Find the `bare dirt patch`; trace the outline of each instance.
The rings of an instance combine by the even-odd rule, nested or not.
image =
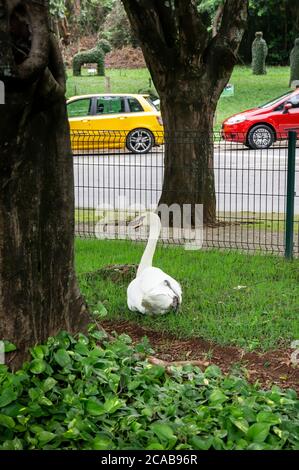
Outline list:
[[[133,69],[146,68],[144,57],[141,48],[134,48],[130,46],[127,46],[120,49],[114,49],[105,56],[105,65],[107,69],[115,68],[118,69]],[[64,60],[67,66],[71,67],[74,54],[94,48],[97,43],[97,36],[95,35],[84,36],[79,39],[73,40],[66,46],[62,48]]]
[[[134,342],[138,342],[145,336],[148,338],[155,352],[156,357],[165,361],[171,361],[200,360],[204,361],[206,365],[215,364],[219,366],[224,373],[235,371],[242,372],[245,377],[252,383],[258,381],[263,387],[268,388],[275,384],[283,388],[294,388],[299,394],[299,367],[294,367],[291,362],[291,355],[293,351],[289,349],[272,351],[264,353],[254,352],[246,352],[240,348],[228,346],[220,346],[215,343],[198,338],[188,339],[180,339],[151,330],[132,322],[115,320],[102,321],[103,328],[109,333],[115,332],[128,334]]]

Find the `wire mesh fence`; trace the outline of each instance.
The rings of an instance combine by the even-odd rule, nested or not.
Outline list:
[[[74,166],[75,188],[75,211],[76,235],[80,237],[117,238],[145,240],[149,234],[133,221],[144,210],[156,210],[161,203],[174,204],[203,204],[204,223],[202,229],[202,248],[222,248],[281,253],[285,252],[288,160],[288,141],[285,135],[283,140],[278,139],[268,148],[249,148],[246,137],[241,134],[223,137],[219,131],[209,137],[195,132],[165,133],[145,132],[141,129],[132,136],[129,131],[93,131],[87,130],[73,131],[71,136]],[[173,225],[165,223],[162,229],[160,239],[163,243],[185,243],[192,232],[178,232]],[[294,197],[294,255],[299,256],[299,192]],[[299,161],[296,157],[295,178],[295,191],[299,184]],[[268,143],[260,135],[260,140],[255,142],[256,147],[267,147]]]

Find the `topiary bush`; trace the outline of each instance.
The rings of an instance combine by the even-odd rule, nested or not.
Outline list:
[[[101,39],[94,48],[87,51],[83,51],[76,54],[73,59],[73,76],[81,76],[81,67],[86,64],[91,63],[97,63],[97,76],[105,76],[105,54],[111,50],[109,42],[105,39]]]
[[[295,38],[294,46],[290,54],[290,79],[289,86],[291,86],[293,81],[298,80],[299,80],[299,38],[297,38],[296,40]]]
[[[187,366],[172,368],[169,375],[162,366],[152,365],[145,358],[152,352],[146,342],[132,347],[130,337],[123,335],[110,342],[93,324],[87,337],[81,334],[75,338],[65,332],[49,339],[46,344],[34,347],[31,352],[32,359],[20,370],[12,374],[5,365],[0,365],[0,449],[68,449],[104,450],[122,449],[192,450],[225,449],[299,449],[299,401],[295,391],[290,390],[284,391],[275,386],[269,391],[262,390],[256,385],[250,385],[242,378],[234,375],[224,376],[217,366],[210,366],[203,371],[196,367]]]
[[[255,37],[255,39],[252,44],[252,68],[253,74],[258,75],[266,74],[266,59],[268,52],[268,47],[266,42],[263,38],[263,33],[261,32],[256,32]]]

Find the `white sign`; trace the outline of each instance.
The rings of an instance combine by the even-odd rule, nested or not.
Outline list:
[[[4,84],[0,79],[0,105],[3,104],[5,104],[5,88]]]
[[[5,364],[5,345],[3,341],[0,341],[0,364]]]

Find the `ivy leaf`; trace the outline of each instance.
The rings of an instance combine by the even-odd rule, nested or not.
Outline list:
[[[240,417],[241,418],[236,418],[230,417],[230,421],[239,429],[244,433],[246,434],[248,432],[249,426],[248,422],[244,419]]]
[[[44,360],[40,359],[34,359],[31,363],[30,367],[30,371],[34,374],[38,375],[44,372],[46,368],[47,364]]]
[[[17,396],[18,396],[17,394],[12,387],[7,387],[7,388],[3,390],[2,394],[0,396],[0,408],[4,407],[16,400]]]
[[[276,415],[274,413],[268,412],[266,412],[262,411],[264,412],[259,412],[256,419],[258,423],[259,422],[262,422],[267,423],[272,425],[279,424],[281,423],[281,419]]]
[[[14,351],[17,349],[16,345],[6,340],[4,340],[4,352],[7,353]]]
[[[57,363],[63,368],[69,366],[71,363],[71,359],[69,355],[66,350],[61,348],[55,354],[54,352],[54,357]]]
[[[150,444],[146,447],[146,450],[165,450],[165,448],[162,444],[157,442],[154,442]]]
[[[227,396],[219,389],[215,389],[210,395],[209,398],[210,402],[215,403],[223,403],[227,400]]]
[[[86,409],[87,413],[93,416],[99,416],[105,414],[106,414],[106,409],[105,409],[103,404],[98,401],[94,399],[88,399],[86,405]]]
[[[247,437],[252,441],[256,443],[261,443],[265,441],[269,433],[270,429],[270,425],[267,423],[263,423],[259,422],[261,423],[256,423],[250,426],[250,427],[247,433]]]
[[[37,346],[31,349],[31,355],[36,359],[43,359],[44,357],[44,351],[42,346]]]
[[[195,451],[196,450],[209,450],[212,445],[213,441],[213,437],[203,437],[195,436],[191,438],[191,443]]]
[[[95,450],[113,450],[114,448],[114,446],[112,441],[108,436],[102,435],[98,435],[100,436],[96,436],[92,443],[92,449]]]
[[[8,440],[4,442],[2,449],[5,450],[23,450],[23,447],[22,442],[20,439],[16,438],[12,439],[14,440]]]
[[[54,378],[50,377],[48,377],[44,382],[42,388],[45,393],[53,389],[57,382]]]
[[[117,397],[115,398],[110,398],[105,401],[104,406],[105,411],[110,414],[114,413],[117,410],[123,406],[123,404]]]
[[[176,443],[177,439],[173,432],[173,430],[169,425],[161,423],[155,423],[151,425],[151,428],[156,435],[158,437],[162,444],[165,443],[169,444],[171,447]]]
[[[38,439],[42,445],[44,445],[54,439],[56,436],[54,433],[43,430],[39,431],[38,430],[37,437]]]
[[[0,414],[0,426],[3,426],[9,429],[13,429],[15,427],[15,423],[13,419],[9,416],[3,415],[5,414]]]

